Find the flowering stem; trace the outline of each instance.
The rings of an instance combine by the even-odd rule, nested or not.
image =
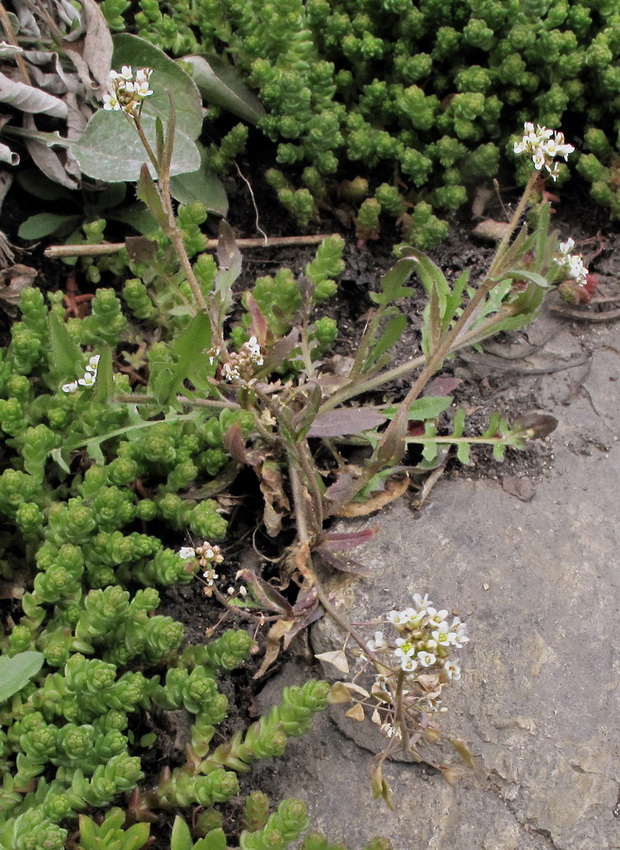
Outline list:
[[[196,307],[202,312],[206,312],[207,306],[201,287],[195,275],[179,230],[176,223],[170,190],[170,171],[168,165],[160,163],[154,152],[145,134],[139,114],[133,117],[135,127],[151,163],[156,173],[158,181],[157,187],[163,209],[167,219],[166,234],[172,241],[175,251],[193,295]]]
[[[504,234],[486,275],[486,279],[492,278],[496,271],[501,261],[515,230],[524,211],[532,191],[540,176],[538,171],[534,170],[530,176],[510,222],[508,228]]]

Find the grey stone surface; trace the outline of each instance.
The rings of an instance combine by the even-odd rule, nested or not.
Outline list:
[[[572,357],[587,348],[593,354],[588,374],[577,378],[570,370],[534,380],[542,408],[560,417],[560,426],[552,438],[554,458],[547,475],[536,481],[532,501],[522,501],[505,491],[498,480],[440,480],[420,514],[413,513],[404,499],[369,520],[347,521],[348,529],[380,526],[380,533],[354,555],[373,570],[372,580],[333,576],[328,583],[331,595],[352,622],[371,620],[394,608],[406,607],[413,592],[427,592],[439,606],[455,610],[467,623],[471,641],[461,652],[463,679],[444,692],[449,710],[442,724],[469,742],[478,767],[457,786],[449,787],[440,776],[419,766],[392,762],[385,767],[398,809],[393,813],[371,798],[368,775],[373,756],[365,748],[366,727],[342,720],[341,708],[320,719],[312,733],[292,746],[289,758],[269,767],[271,788],[282,796],[299,796],[308,801],[316,825],[354,850],[379,833],[390,838],[396,850],[620,850],[620,700],[619,696],[620,552],[619,540],[620,418],[618,383],[619,356],[613,326],[582,330],[548,319],[534,328],[530,338],[560,328],[550,347],[554,357]],[[343,637],[334,623],[325,617],[311,632],[315,653],[341,647]],[[274,701],[281,686],[309,674],[291,665],[264,690],[264,704]]]

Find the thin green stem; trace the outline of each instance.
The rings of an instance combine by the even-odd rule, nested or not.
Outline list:
[[[240,405],[235,402],[226,400],[202,399],[190,399],[181,395],[177,395],[175,400],[185,407],[207,408],[220,409],[240,409]],[[117,403],[141,405],[158,405],[160,404],[154,396],[146,395],[120,394],[113,397],[112,401]]]
[[[134,117],[134,125],[158,178],[158,191],[168,223],[166,233],[171,240],[180,263],[195,300],[195,305],[199,311],[206,312],[207,306],[200,284],[196,277],[176,222],[170,190],[170,175],[169,168],[163,167],[159,162],[145,134],[139,115]]]
[[[501,240],[487,273],[486,279],[493,277],[503,257],[526,206],[532,191],[540,175],[538,171],[534,170],[530,176],[523,193],[513,215],[508,228]]]

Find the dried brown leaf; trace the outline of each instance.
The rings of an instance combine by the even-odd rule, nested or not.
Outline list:
[[[475,766],[472,753],[469,747],[462,739],[455,737],[448,739],[458,754],[469,767],[474,768]]]
[[[490,219],[486,219],[482,221],[473,229],[472,234],[487,241],[496,242],[500,242],[506,233],[510,233],[510,224],[506,222],[500,222]]]
[[[278,464],[274,461],[269,459],[264,461],[257,470],[260,489],[264,499],[263,520],[268,534],[272,537],[276,537],[281,531],[283,518],[290,512],[290,505],[283,488],[283,478]]]
[[[321,539],[320,546],[321,550],[340,551],[348,550],[359,546],[370,541],[379,531],[378,526],[370,529],[363,529],[359,531],[347,532],[326,532]]]
[[[358,722],[362,722],[365,718],[365,714],[364,709],[362,705],[358,703],[349,709],[345,712],[345,716]]]
[[[352,698],[351,694],[346,685],[341,682],[335,682],[332,686],[328,695],[327,700],[330,705],[336,705],[350,702]]]
[[[15,264],[10,268],[3,271],[0,275],[0,286],[0,299],[7,304],[16,307],[19,301],[21,293],[24,289],[32,286],[33,281],[37,274],[36,270],[22,264]]]
[[[157,252],[157,243],[143,236],[131,236],[125,238],[125,246],[130,259],[139,262],[143,262],[152,260]]]
[[[402,479],[393,479],[387,482],[385,490],[362,503],[351,503],[340,508],[333,512],[335,516],[348,518],[368,515],[381,509],[386,505],[396,500],[405,493],[409,485],[409,478],[406,474]]]
[[[341,649],[341,650],[330,651],[317,654],[314,657],[321,661],[331,665],[337,669],[340,673],[348,674],[350,670],[345,651]]]
[[[276,660],[280,652],[281,644],[282,639],[294,624],[294,620],[284,620],[280,619],[273,624],[269,630],[266,637],[266,648],[262,663],[258,671],[254,674],[253,678],[258,679],[262,677]]]

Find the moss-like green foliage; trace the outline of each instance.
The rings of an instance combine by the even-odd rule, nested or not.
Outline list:
[[[113,371],[112,356],[130,324],[120,300],[112,289],[98,289],[88,318],[65,320],[58,296],[51,294],[49,306],[38,289],[25,289],[20,298],[20,320],[14,323],[8,350],[0,352],[0,430],[5,441],[0,466],[0,575],[11,582],[20,574],[27,589],[13,610],[11,627],[0,633],[0,651],[8,657],[32,650],[44,660],[43,667],[0,704],[0,768],[3,783],[0,798],[0,845],[7,850],[62,850],[71,820],[87,808],[108,808],[118,795],[135,790],[144,776],[140,755],[155,735],[138,736],[146,712],[187,711],[192,719],[187,752],[178,751],[182,766],[148,796],[151,807],[214,806],[238,793],[237,771],[247,771],[254,759],[283,754],[288,739],[307,730],[314,714],[326,706],[327,683],[314,682],[284,691],[282,705],[212,750],[210,742],[229,711],[228,698],[218,690],[218,677],[242,665],[255,643],[244,630],[230,629],[207,644],[183,648],[184,625],[157,612],[161,600],[157,587],[191,582],[200,568],[196,558],[187,558],[169,544],[175,532],[188,530],[210,543],[225,538],[228,523],[217,501],[199,492],[204,485],[219,493],[212,479],[233,464],[226,448],[226,433],[232,428],[244,439],[254,431],[251,412],[223,407],[161,417],[162,405],[125,403],[119,398],[130,391],[128,376]],[[305,270],[310,309],[336,289],[333,278],[342,271],[342,239],[327,239]],[[99,828],[89,819],[82,820],[82,839],[96,850],[113,840],[135,850],[147,839],[145,828],[122,830],[123,819],[114,811]],[[152,370],[173,370],[180,356],[176,341],[185,331],[160,323],[160,340],[131,361],[137,371],[149,362]],[[158,319],[161,306],[154,288],[135,278],[125,284],[125,297],[141,318]],[[204,208],[192,204],[179,210],[183,236],[193,256],[204,248]],[[317,348],[334,340],[335,322],[319,318],[310,339]],[[214,285],[218,271],[213,261],[201,253],[195,260],[205,287]],[[163,253],[154,259],[161,291],[172,270]],[[287,804],[271,825],[292,837],[287,818],[297,803]],[[175,307],[184,307],[178,271],[177,287],[169,297]],[[208,819],[211,832],[219,830],[216,813]],[[138,384],[133,401],[140,402],[145,389]],[[255,811],[253,833],[269,825],[257,823]],[[290,322],[297,310],[292,296]],[[298,833],[306,823],[297,817]],[[300,284],[292,279],[299,299]]]
[[[228,51],[268,109],[260,128],[278,144],[277,158],[288,174],[268,177],[281,202],[304,228],[318,214],[317,201],[324,199],[337,168],[351,162],[365,178],[378,164],[397,168],[404,183],[401,194],[410,204],[430,203],[434,214],[462,207],[472,186],[514,163],[509,141],[526,120],[564,131],[570,141],[589,127],[616,143],[620,72],[616,66],[620,51],[620,9],[610,0],[422,0],[413,4],[410,0],[212,0],[163,2],[140,0],[135,20],[139,34],[175,54]],[[615,164],[591,148],[606,171],[591,179],[592,165],[580,169],[592,184],[592,195],[616,214]],[[364,209],[362,218],[360,238],[370,238],[373,232]],[[437,226],[417,242],[432,245],[441,230]],[[446,184],[444,168],[454,168],[454,178]],[[395,215],[377,195],[384,214]],[[518,181],[525,180],[522,170],[517,169]]]

